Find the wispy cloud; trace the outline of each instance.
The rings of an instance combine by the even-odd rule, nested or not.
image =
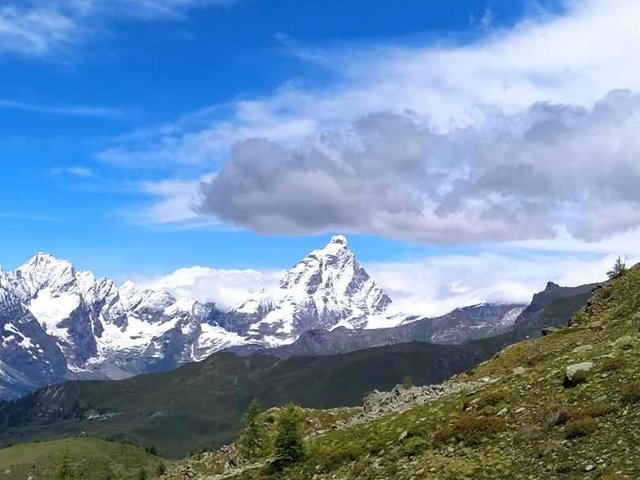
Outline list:
[[[88,167],[80,166],[73,166],[69,167],[57,167],[52,169],[51,172],[55,175],[62,175],[64,174],[82,178],[87,178],[94,177],[95,175],[94,171]]]
[[[72,49],[84,43],[106,28],[114,20],[134,20],[183,19],[190,9],[212,6],[225,6],[233,4],[235,0],[6,0],[0,8],[0,53],[21,55],[35,57],[46,57],[56,54],[69,54]]]
[[[32,103],[0,98],[0,109],[7,109],[46,114],[68,116],[89,117],[116,118],[124,116],[125,112],[119,109],[87,106],[59,105],[42,104]]]

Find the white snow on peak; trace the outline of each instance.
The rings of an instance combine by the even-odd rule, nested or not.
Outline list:
[[[344,235],[335,235],[324,248],[312,251],[303,260],[287,271],[281,280],[279,290],[275,292],[272,306],[266,316],[252,326],[250,333],[254,335],[266,332],[279,340],[295,338],[302,332],[311,328],[333,329],[338,325],[347,325],[352,328],[366,328],[368,316],[380,314],[385,311],[391,301],[385,292],[369,276],[348,247],[348,243]],[[244,312],[255,311],[265,304],[264,299],[254,297],[243,303],[239,310]]]

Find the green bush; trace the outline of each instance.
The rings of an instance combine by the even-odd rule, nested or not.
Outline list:
[[[565,438],[570,439],[575,439],[587,436],[596,430],[598,425],[596,420],[591,417],[584,417],[579,419],[571,421],[567,424],[565,431]]]
[[[588,417],[596,418],[605,416],[617,412],[619,409],[618,405],[611,403],[598,403],[596,404],[576,409],[571,411],[571,419],[576,420],[581,418]]]
[[[626,367],[626,361],[623,357],[619,356],[614,356],[612,357],[608,357],[603,361],[601,369],[605,372],[616,372],[622,370]]]
[[[482,409],[486,407],[493,407],[497,406],[503,402],[504,402],[506,397],[504,393],[496,391],[488,392],[488,393],[481,397],[477,403],[477,408]]]
[[[403,454],[410,457],[415,456],[426,450],[429,444],[428,441],[421,437],[411,437],[403,444],[402,449]]]
[[[458,418],[458,419],[451,427],[438,427],[431,437],[435,444],[442,443],[448,443],[452,441],[458,441],[470,445],[475,445],[480,443],[484,440],[494,436],[505,428],[506,422],[502,418],[495,416],[481,416],[465,414]]]
[[[621,389],[621,399],[623,403],[628,404],[634,404],[640,402],[640,381],[635,381],[623,386]]]

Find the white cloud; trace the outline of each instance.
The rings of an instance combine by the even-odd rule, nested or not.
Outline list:
[[[450,44],[404,45],[400,44],[342,45],[333,49],[290,47],[293,55],[333,71],[339,80],[323,87],[305,87],[304,79],[284,84],[271,95],[262,98],[244,99],[220,108],[204,109],[211,114],[201,118],[201,124],[159,130],[156,137],[114,147],[104,157],[121,165],[136,165],[167,161],[195,164],[219,160],[236,142],[249,138],[265,137],[289,147],[298,145],[310,135],[347,128],[355,119],[380,111],[402,113],[408,110],[427,117],[437,130],[446,131],[453,125],[468,125],[484,118],[488,110],[497,108],[506,114],[521,112],[537,102],[548,102],[577,105],[589,108],[614,89],[640,90],[640,64],[633,61],[640,46],[640,35],[636,20],[640,15],[640,4],[635,0],[571,0],[562,16],[539,15],[525,20],[509,30],[492,30],[481,39],[470,44]]]
[[[55,175],[60,175],[65,174],[77,177],[84,178],[89,178],[95,175],[92,169],[82,166],[72,166],[70,167],[57,167],[52,169],[51,172]]]
[[[616,255],[599,255],[587,256],[575,254],[562,255],[534,253],[526,254],[488,251],[475,254],[461,255],[447,254],[397,263],[380,263],[367,266],[371,274],[389,293],[394,300],[393,310],[407,313],[432,316],[441,315],[458,307],[487,302],[512,302],[528,304],[534,293],[543,290],[548,280],[564,286],[575,286],[587,283],[603,281],[615,260]],[[636,262],[640,257],[635,257]]]
[[[276,234],[314,234],[340,231],[443,244],[462,244],[552,238],[565,229],[576,239],[595,241],[640,226],[640,163],[635,160],[640,151],[640,98],[622,90],[608,95],[591,109],[562,105],[538,104],[520,114],[491,113],[480,123],[439,133],[420,117],[387,113],[369,114],[343,132],[327,132],[292,150],[270,140],[247,140],[234,148],[230,160],[212,180],[204,183],[200,211],[258,232]]]
[[[494,31],[472,44],[343,46],[332,50],[293,48],[300,58],[333,69],[339,80],[329,86],[310,88],[299,82],[286,84],[269,96],[204,110],[196,122],[181,122],[102,152],[101,159],[126,166],[187,165],[196,172],[222,169],[205,191],[206,199],[201,210],[235,224],[266,233],[317,233],[337,230],[440,243],[551,238],[566,229],[574,237],[591,241],[638,226],[638,199],[633,185],[640,172],[635,156],[640,149],[635,133],[640,119],[639,98],[615,89],[640,90],[640,64],[632,61],[640,47],[636,18],[640,18],[640,3],[634,0],[571,0],[561,16],[541,15],[526,19],[511,29]]]
[[[54,54],[67,54],[76,46],[83,43],[107,27],[110,21],[119,19],[142,20],[151,20],[164,18],[181,19],[188,10],[214,5],[220,6],[231,5],[235,0],[20,0],[6,0],[0,8],[0,54],[5,53],[36,57],[47,57]]]
[[[539,251],[523,255],[520,250],[491,249],[483,252],[463,254],[443,254],[401,261],[375,262],[364,265],[371,277],[388,292],[393,301],[390,312],[431,316],[442,315],[456,308],[486,302],[510,302],[528,304],[533,294],[544,289],[547,282],[552,281],[563,286],[574,286],[604,280],[618,253],[574,253],[561,255]],[[190,268],[183,268],[165,276],[148,279],[138,279],[137,283],[146,287],[167,290],[177,296],[194,298],[202,302],[213,302],[224,308],[234,307],[260,291],[263,298],[273,298],[283,271],[227,270],[197,266]],[[627,256],[629,264],[640,261],[640,251],[633,257]]]
[[[275,271],[271,272],[261,272],[256,270],[216,269],[199,266],[179,269],[168,275],[152,279],[143,279],[136,282],[142,286],[154,289],[164,289],[179,297],[187,297],[194,298],[202,302],[213,302],[222,308],[230,308],[236,306],[244,300],[251,294],[259,293],[267,297],[276,289],[282,272]]]

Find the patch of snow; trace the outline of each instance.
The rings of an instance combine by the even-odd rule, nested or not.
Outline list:
[[[43,327],[47,333],[53,336],[64,340],[68,340],[68,331],[66,327],[60,327],[59,324],[68,318],[80,305],[80,298],[78,294],[72,293],[65,293],[57,294],[50,288],[46,288],[38,292],[37,296],[28,304],[28,309]]]

